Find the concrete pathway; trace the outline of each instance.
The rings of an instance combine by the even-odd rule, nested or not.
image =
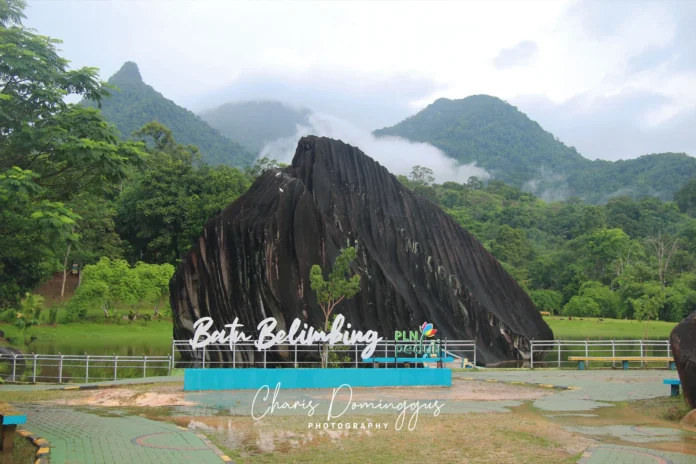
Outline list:
[[[455,382],[474,380],[541,384],[548,387],[552,386],[573,387],[577,389],[554,389],[552,394],[536,400],[531,404],[550,418],[558,420],[561,427],[597,439],[598,443],[588,448],[577,463],[586,464],[614,463],[677,464],[696,463],[696,456],[647,448],[653,443],[696,441],[696,435],[678,429],[641,424],[607,423],[606,418],[595,426],[591,422],[580,425],[567,420],[572,416],[591,418],[596,416],[599,408],[613,407],[614,402],[669,396],[669,387],[662,384],[662,379],[678,377],[673,370],[588,370],[584,371],[554,370],[467,371],[454,373]],[[28,416],[27,429],[51,442],[51,463],[138,463],[179,462],[194,463],[223,462],[223,455],[211,444],[191,431],[173,425],[144,418],[101,408],[73,410],[68,408],[22,405]],[[249,394],[238,392],[200,392],[185,395],[187,400],[194,401],[198,406],[179,406],[181,414],[200,416],[219,414],[222,408],[233,414],[248,414]],[[511,401],[449,402],[452,413],[507,411],[521,402]],[[181,376],[121,380],[99,383],[103,385],[121,385],[183,381]],[[25,391],[64,388],[56,385],[2,385],[0,391]],[[314,396],[314,391],[296,391],[299,396]]]
[[[28,419],[25,428],[50,442],[50,463],[55,464],[104,464],[195,463],[208,464],[225,462],[220,452],[193,432],[167,423],[149,420],[139,416],[129,416],[112,410],[105,415],[104,409],[92,412],[67,408],[26,405],[20,407],[27,415]]]
[[[663,384],[662,380],[668,378],[678,378],[675,371],[661,370],[590,370],[580,371],[558,370],[495,371],[457,372],[452,375],[456,379],[468,379],[517,383],[532,383],[577,388],[568,390],[554,390],[555,394],[543,397],[533,402],[533,406],[544,411],[560,413],[544,415],[551,418],[576,416],[588,418],[597,416],[592,412],[598,408],[615,406],[610,402],[616,402],[662,397],[670,395],[669,386]],[[696,439],[696,434],[673,428],[646,426],[638,424],[629,425],[618,424],[614,425],[580,426],[561,425],[568,430],[603,441],[587,449],[577,464],[696,464],[696,456],[687,454],[609,443],[615,441],[639,444],[643,443],[674,442]]]

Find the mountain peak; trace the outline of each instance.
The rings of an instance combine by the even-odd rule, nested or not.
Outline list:
[[[136,63],[131,61],[126,61],[123,65],[118,72],[117,72],[109,79],[109,83],[115,84],[118,83],[127,83],[132,84],[143,83],[142,77],[139,71],[139,69]]]

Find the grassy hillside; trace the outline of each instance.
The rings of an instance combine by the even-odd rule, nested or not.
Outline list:
[[[177,142],[186,145],[196,145],[200,150],[203,160],[211,164],[225,164],[235,166],[245,166],[251,164],[254,158],[252,153],[234,141],[222,135],[195,114],[166,98],[150,86],[144,83],[136,64],[132,62],[128,62],[107,81],[119,89],[112,92],[112,97],[103,102],[102,111],[106,118],[118,128],[124,138],[130,137],[132,133],[151,121],[157,121],[170,128]],[[94,105],[90,102],[82,101],[86,105]]]

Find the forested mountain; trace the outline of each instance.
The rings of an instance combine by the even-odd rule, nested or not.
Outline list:
[[[240,143],[247,149],[257,154],[266,143],[280,138],[292,136],[297,132],[297,125],[306,125],[307,116],[311,114],[310,110],[302,108],[293,108],[281,102],[275,101],[246,101],[228,103],[201,113],[200,116],[214,128],[227,137]]]
[[[238,143],[224,136],[192,112],[178,105],[165,97],[150,86],[144,83],[136,63],[126,62],[119,71],[110,78],[108,83],[120,89],[111,91],[112,96],[102,102],[102,112],[108,121],[114,124],[120,132],[123,138],[130,138],[132,133],[151,121],[157,121],[170,129],[178,142],[187,145],[195,145],[200,149],[202,160],[210,164],[223,164],[235,166],[244,166],[252,164],[254,155]],[[95,106],[93,102],[83,100],[82,105]]]
[[[579,154],[574,147],[568,147],[515,107],[497,98],[485,95],[477,95],[458,100],[439,99],[421,111],[394,126],[375,131],[376,136],[398,136],[414,141],[431,143],[462,163],[476,162],[490,172],[493,177],[551,200],[577,196],[591,203],[605,203],[611,196],[626,195],[636,198],[646,195],[657,196],[664,200],[671,200],[676,189],[696,174],[696,159],[685,154],[670,153],[647,155],[636,159],[613,162],[601,160],[592,161]]]

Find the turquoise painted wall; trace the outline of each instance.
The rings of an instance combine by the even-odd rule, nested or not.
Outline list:
[[[282,389],[315,388],[337,388],[344,384],[357,387],[430,386],[451,386],[452,380],[451,369],[441,368],[330,368],[325,369],[317,368],[215,368],[211,369],[184,369],[184,391],[215,390],[258,389],[265,385],[273,389],[279,382]]]

